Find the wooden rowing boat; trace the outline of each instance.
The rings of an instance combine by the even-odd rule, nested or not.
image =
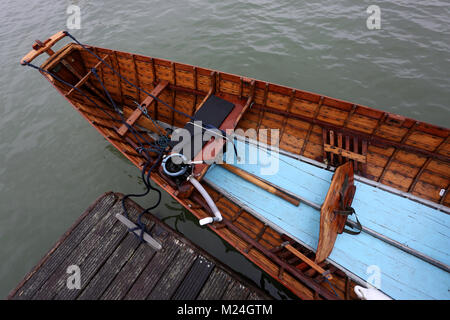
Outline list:
[[[145,171],[147,163],[159,165],[157,155],[140,153],[138,137],[130,133],[130,127],[148,138],[160,128],[182,128],[213,96],[234,106],[216,126],[220,129],[255,129],[256,134],[250,141],[259,142],[265,129],[279,129],[279,149],[283,163],[279,174],[271,178],[290,193],[310,192],[316,186],[322,186],[315,197],[325,203],[319,208],[309,208],[302,203],[299,207],[268,193],[271,187],[260,188],[236,182],[239,177],[223,168],[202,163],[193,165],[193,171],[222,213],[223,220],[207,226],[251,261],[302,299],[356,299],[353,287],[358,284],[368,286],[362,270],[371,263],[363,260],[373,253],[350,256],[344,246],[362,246],[369,251],[395,250],[390,247],[384,248],[369,236],[340,236],[346,219],[327,222],[345,198],[346,206],[358,205],[369,210],[374,203],[363,199],[372,193],[384,198],[380,202],[392,200],[395,211],[389,214],[402,220],[403,214],[413,216],[417,225],[425,215],[434,215],[430,228],[443,235],[443,239],[432,236],[436,252],[416,252],[415,256],[403,256],[405,251],[392,251],[399,257],[400,265],[418,266],[413,270],[401,269],[399,277],[410,279],[406,285],[388,274],[387,287],[383,292],[394,298],[448,298],[445,288],[450,282],[448,274],[448,228],[450,169],[450,130],[401,116],[317,94],[231,74],[161,59],[80,44],[77,40],[55,51],[51,47],[68,34],[61,31],[43,42],[37,41],[21,62],[27,65],[44,52],[50,56],[38,69],[47,79],[91,125],[137,167]],[[158,167],[150,173],[151,179],[200,220],[211,216],[210,208],[198,191],[187,182],[175,183]],[[427,285],[416,281],[413,275],[420,272],[435,275],[437,282],[443,284],[443,293],[420,295]],[[424,234],[408,235],[400,226],[397,231],[393,221],[391,238],[400,237],[396,242],[406,247],[430,234],[428,229],[421,230]],[[310,223],[302,220],[311,212],[321,208],[312,242],[308,242],[309,233],[299,228]],[[274,203],[280,219],[291,212],[294,216],[279,224],[269,218],[274,211],[265,213],[264,205],[270,207]],[[121,111],[127,125],[117,113],[108,118],[103,110],[112,110],[108,94]],[[377,219],[387,213],[381,209],[377,216],[366,220],[377,227]],[[345,173],[332,175],[335,167],[346,166]],[[353,179],[362,191],[354,192]],[[211,139],[206,145],[222,143]],[[288,176],[300,174],[294,182]],[[251,171],[256,171],[244,165],[241,169]],[[429,261],[416,260],[426,255]],[[387,261],[384,270],[392,268]],[[249,148],[248,143],[240,142],[242,146]],[[252,194],[257,195],[257,200],[252,200]],[[417,251],[429,244],[424,243]]]

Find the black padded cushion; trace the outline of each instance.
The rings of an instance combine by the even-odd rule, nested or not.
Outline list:
[[[212,94],[205,102],[201,108],[195,113],[194,118],[198,121],[202,121],[203,126],[207,125],[211,125],[215,128],[219,128],[223,122],[233,109],[235,105],[230,102],[220,98]],[[191,155],[183,154],[190,160],[194,159],[197,154],[201,151],[203,147],[208,141],[205,141],[200,145],[194,147],[194,125],[188,123],[183,127],[191,133],[191,139],[190,143],[191,147]],[[178,141],[172,141],[171,144],[172,147],[179,143]],[[206,131],[202,128],[202,135]],[[184,149],[189,150],[188,147]],[[184,144],[184,141],[180,142]],[[197,127],[197,132],[199,129]],[[187,121],[191,122],[191,120]]]

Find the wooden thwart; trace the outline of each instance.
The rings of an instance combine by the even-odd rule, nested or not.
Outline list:
[[[151,96],[147,96],[141,104],[141,108],[145,108],[151,105],[151,104],[154,100],[153,96],[157,97],[157,96],[161,94],[163,90],[167,87],[168,83],[168,81],[162,80],[151,92]],[[141,109],[137,107],[134,111],[126,121],[128,125],[132,126],[140,117],[143,113]],[[124,136],[128,131],[128,127],[124,124],[122,124],[120,128],[117,131],[120,136]]]
[[[93,74],[92,69],[83,77],[79,80],[79,82],[64,96],[68,97],[76,90],[75,88],[79,89],[82,85],[86,83],[90,76]],[[97,69],[108,57],[109,56],[108,54],[104,56],[103,59],[96,64],[93,69]]]
[[[152,121],[152,120],[145,117],[141,117],[136,120],[134,124],[136,124],[142,127],[143,128],[147,129],[152,132],[158,134],[162,134],[160,133],[165,131],[164,130],[156,121]],[[123,112],[124,116],[128,118],[131,117],[135,110],[129,107],[125,106],[123,108]]]
[[[197,112],[206,102],[209,98],[209,97],[215,93],[216,87],[216,82],[215,77],[216,79],[216,72],[212,71],[210,75],[210,89],[207,94],[199,105],[199,106],[195,108],[195,112]]]
[[[255,82],[253,79],[250,83],[250,93],[244,105],[242,99],[229,101],[234,104],[234,108],[228,115],[219,127],[220,130],[226,131],[230,129],[235,129],[238,123],[244,114],[248,109],[254,100]],[[197,154],[194,158],[194,161],[200,161],[211,160],[208,150],[217,150],[226,143],[226,139],[213,139],[204,145],[202,151]],[[178,186],[177,196],[181,198],[186,198],[190,196],[194,188],[192,184],[186,182],[179,187]],[[199,181],[203,178],[209,168],[209,164],[203,163],[194,165],[194,173]],[[210,92],[215,93],[215,82],[213,81],[211,86]],[[211,77],[215,77],[215,73],[211,73]],[[219,93],[218,95],[219,99],[221,97]]]

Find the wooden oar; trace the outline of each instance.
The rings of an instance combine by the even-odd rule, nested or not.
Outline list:
[[[311,267],[318,272],[323,276],[329,280],[332,280],[333,278],[330,272],[325,270],[313,261],[293,247],[288,243],[290,242],[286,242],[281,245],[283,246],[288,250],[295,255],[300,259]]]
[[[362,226],[362,232],[366,233],[371,236],[380,240],[418,258],[431,264],[447,272],[450,272],[450,266],[444,263],[426,255],[399,242],[381,234],[367,227]],[[258,212],[249,207],[238,199],[230,194],[224,189],[216,185],[212,182],[205,178],[206,182],[218,192],[222,193],[224,195],[232,201],[236,203],[241,207],[245,207],[247,211],[257,217],[261,216]],[[300,201],[316,209],[320,212],[321,206],[313,202],[298,196],[297,197]],[[347,220],[348,225],[353,228],[357,228],[357,224],[353,221]]]
[[[284,191],[282,189],[278,188],[269,182],[263,179],[241,169],[230,164],[222,163],[221,166],[227,170],[254,184],[259,187],[287,201],[296,206],[300,205],[300,199],[299,199],[288,194]]]

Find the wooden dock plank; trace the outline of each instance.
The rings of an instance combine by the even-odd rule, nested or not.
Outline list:
[[[77,298],[81,300],[91,300],[98,299],[103,293],[121,269],[131,257],[141,242],[134,234],[129,233],[124,240],[115,250],[105,263],[88,284]]]
[[[116,218],[116,214],[123,214],[122,201],[123,194],[107,193],[92,205],[57,243],[54,247],[10,294],[9,299],[157,299],[218,299],[228,290],[228,297],[245,299],[251,291],[256,298],[265,299],[269,298],[260,290],[247,283],[237,275],[233,274],[229,269],[156,218],[150,215],[143,216],[141,221],[146,225],[146,232],[163,246],[161,250],[157,250],[142,242]],[[66,269],[74,264],[80,268],[80,288],[68,289],[67,284],[69,276]],[[131,200],[126,200],[126,206],[129,214],[128,218],[135,223],[143,209]],[[241,281],[244,285],[229,288],[231,282]]]
[[[204,284],[207,280],[215,265],[210,261],[200,256],[195,262],[183,281],[180,285],[172,298],[174,300],[191,300],[195,299],[201,290]]]
[[[41,287],[46,280],[51,276],[64,260],[76,247],[80,242],[96,225],[107,213],[117,200],[117,196],[112,193],[108,193],[97,201],[92,207],[88,208],[72,228],[67,231],[49,252],[25,278],[23,282],[18,287],[19,290],[11,292],[9,297],[15,299],[30,299]],[[26,281],[32,277],[34,281]]]
[[[104,291],[107,290],[110,284],[121,270],[124,265],[129,261],[141,244],[140,239],[133,233],[128,233],[123,242],[119,244],[113,253],[104,264],[102,264],[100,269],[96,272],[94,277],[84,289],[77,299],[87,299],[91,300],[100,298]],[[139,212],[133,207],[128,210],[128,214],[131,219],[137,220]],[[149,230],[153,227],[154,223],[143,216],[141,221],[146,225],[147,230]],[[126,228],[124,228],[124,232],[126,233]]]
[[[262,296],[255,292],[251,292],[247,298],[247,300],[265,300],[266,298]]]
[[[135,282],[136,280],[141,274],[149,262],[153,257],[157,251],[146,243],[141,243],[138,248],[126,264],[119,272],[116,277],[108,287],[100,299],[106,300],[117,299],[123,299]],[[168,235],[166,231],[152,221],[142,216],[142,222],[144,222],[148,230],[151,230],[151,235],[161,244]],[[131,213],[131,217],[135,219],[138,218],[133,215],[133,210]]]
[[[174,293],[189,271],[196,260],[197,256],[192,249],[183,249],[184,245],[180,244],[180,249],[176,257],[171,264],[167,269],[164,275],[153,289],[149,296],[146,298],[151,300],[156,299],[160,299],[164,300],[171,299]]]
[[[228,287],[221,298],[223,300],[245,300],[249,296],[250,292],[248,289],[241,285],[238,281],[232,280]]]
[[[121,212],[121,203],[116,203],[112,209],[108,213],[100,224],[98,229],[89,234],[72,253],[61,265],[57,270],[46,282],[41,288],[39,292],[32,299],[64,299],[65,295],[69,296],[76,295],[77,290],[68,289],[66,284],[67,282],[67,268],[72,265],[76,265],[80,267],[83,278],[82,285],[89,281],[95,272],[96,268],[106,259],[115,247],[127,234],[123,232],[125,228],[113,217],[117,212]]]
[[[158,251],[141,274],[128,293],[125,297],[125,299],[130,300],[142,300],[146,299],[163,274],[167,267],[171,264],[179,250],[179,248],[175,242],[176,240],[172,238],[168,240],[162,250]]]
[[[217,300],[221,298],[227,288],[229,284],[232,280],[228,274],[217,268],[215,268],[210,275],[207,281],[196,299],[201,300]]]
[[[113,300],[123,299],[127,293],[155,253],[157,252],[155,250],[143,243],[142,243],[132,256],[129,261],[119,272],[115,278],[101,297],[102,300]]]

